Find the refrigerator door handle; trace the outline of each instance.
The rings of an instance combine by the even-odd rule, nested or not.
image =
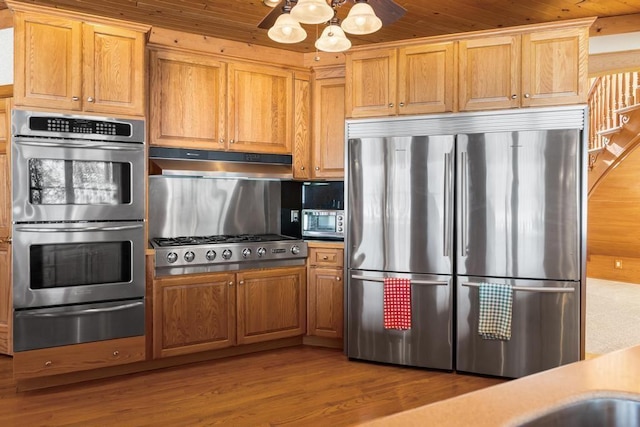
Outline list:
[[[411,284],[424,285],[428,285],[445,286],[449,283],[445,281],[438,281],[416,280],[411,280]],[[360,275],[351,275],[352,279],[379,282],[384,282],[385,277],[375,277]]]
[[[550,287],[525,287],[513,286],[513,291],[537,292],[540,293],[571,293],[575,291],[575,288],[571,287],[566,288]],[[481,286],[479,283],[464,282],[466,283],[462,283],[462,286],[468,287],[472,287],[476,288]]]
[[[451,240],[450,242],[451,230],[451,215],[452,209],[451,205],[452,199],[451,195],[452,193],[451,187],[452,183],[452,176],[451,153],[445,153],[444,156],[445,177],[444,182],[444,222],[443,255],[446,257],[450,256]]]
[[[468,218],[467,218],[468,204],[467,171],[467,152],[461,152],[461,220],[460,243],[461,257],[465,257],[467,253],[467,245],[466,240]]]

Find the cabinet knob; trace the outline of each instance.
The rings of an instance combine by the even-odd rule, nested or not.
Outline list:
[[[305,168],[306,167],[302,166],[301,165],[300,170],[305,170]]]
[[[233,286],[233,281],[229,281],[228,284],[229,286]]]
[[[119,351],[117,350],[116,349],[113,353],[113,356],[116,357],[119,355]]]
[[[323,256],[323,258],[322,259],[326,261],[327,259],[328,261],[328,256]]]
[[[336,281],[341,281],[341,277],[337,276],[339,277],[336,277]]]
[[[512,94],[511,97],[511,99],[517,99],[517,95],[516,94]]]
[[[234,139],[230,139],[229,141],[231,144],[235,143],[235,140]]]
[[[52,361],[48,360],[50,361],[47,361],[43,364],[47,367],[53,366],[52,365]]]
[[[389,108],[393,108],[394,106],[394,104],[393,103],[389,103]]]
[[[316,166],[315,169],[317,171],[321,170],[320,169],[320,168]]]
[[[73,96],[72,99],[74,101],[79,101],[79,97],[75,96]]]
[[[404,107],[405,103],[404,105],[404,102],[400,102],[399,105],[400,107]]]
[[[524,94],[524,98],[530,98],[530,94],[526,93]]]
[[[220,144],[223,144],[225,140],[223,139],[225,138],[220,138],[219,141]]]
[[[92,97],[88,97],[87,100],[87,102],[92,102],[90,103],[94,102],[94,98]]]
[[[244,281],[242,280],[238,282],[240,283],[238,284],[243,285],[244,283]]]

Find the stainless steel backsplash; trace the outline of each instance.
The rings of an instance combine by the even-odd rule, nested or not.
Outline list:
[[[257,234],[280,233],[280,225],[281,185],[280,181],[261,180],[184,178],[152,176],[149,179],[149,238],[166,237],[231,234]]]

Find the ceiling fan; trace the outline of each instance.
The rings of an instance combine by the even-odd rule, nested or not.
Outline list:
[[[373,8],[376,14],[381,20],[383,25],[389,25],[401,18],[407,12],[404,8],[392,0],[368,0],[368,4]],[[297,2],[297,0],[283,0],[259,23],[258,28],[267,29],[271,28],[279,17],[283,12],[287,13]],[[331,0],[329,4],[334,10],[349,1],[356,3],[358,0]]]

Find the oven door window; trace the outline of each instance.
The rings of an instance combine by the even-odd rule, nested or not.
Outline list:
[[[29,170],[29,202],[34,205],[118,205],[131,203],[131,164],[123,162],[47,159],[33,158],[28,160]]]
[[[319,215],[313,217],[313,222],[312,231],[329,232],[336,232],[336,215]]]
[[[116,283],[127,283],[132,281],[132,247],[129,241],[116,242],[80,243],[49,244],[35,245],[30,246],[30,265],[31,289],[45,289]]]

